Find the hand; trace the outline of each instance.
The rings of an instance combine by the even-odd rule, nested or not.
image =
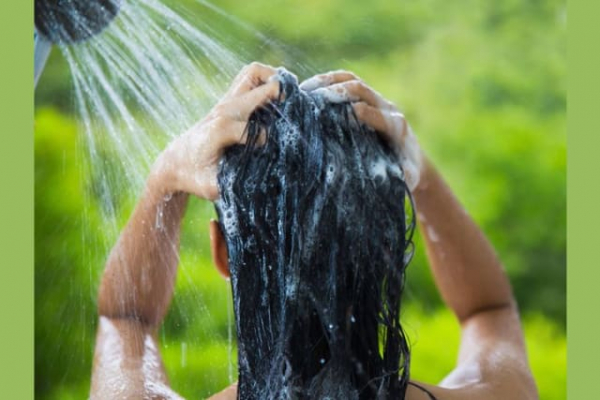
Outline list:
[[[351,103],[358,119],[381,134],[399,154],[407,185],[411,191],[415,189],[419,183],[423,161],[421,151],[416,138],[403,115],[394,104],[386,100],[378,93],[372,89],[351,72],[343,71],[336,71],[318,75],[304,81],[299,87],[303,90],[320,94],[327,100],[334,103],[342,103],[347,102]]]
[[[217,173],[219,160],[225,148],[238,143],[244,143],[245,139],[244,131],[250,115],[258,108],[279,97],[279,82],[276,78],[277,72],[274,68],[257,63],[252,63],[242,69],[231,85],[230,89],[208,115],[189,130],[175,139],[159,157],[154,167],[151,176],[165,196],[178,192],[186,192],[211,201],[218,199]]]

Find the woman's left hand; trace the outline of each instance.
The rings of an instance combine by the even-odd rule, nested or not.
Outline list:
[[[351,103],[358,119],[383,135],[400,156],[400,162],[404,172],[406,183],[410,190],[414,190],[419,183],[423,161],[421,150],[416,138],[402,113],[398,110],[396,106],[367,85],[353,73],[345,71],[336,71],[314,76],[304,81],[299,87],[303,90],[320,94],[327,100],[334,103]]]

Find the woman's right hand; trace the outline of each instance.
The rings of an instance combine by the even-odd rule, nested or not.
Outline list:
[[[259,63],[252,63],[243,68],[233,81],[229,90],[208,115],[186,132],[172,141],[159,157],[153,168],[151,180],[164,196],[179,192],[189,193],[214,202],[218,197],[217,174],[219,160],[225,148],[244,141],[245,137],[244,133],[249,117],[255,110],[278,97],[280,88],[276,69]]]
[[[347,71],[335,71],[327,73],[316,75],[304,81],[300,86],[303,90],[321,95],[328,101],[335,103],[351,103],[357,117],[360,121],[368,125],[380,133],[397,152],[405,175],[405,181],[411,191],[417,188],[419,184],[423,167],[423,156],[416,137],[404,116],[395,105],[369,86],[354,74]]]

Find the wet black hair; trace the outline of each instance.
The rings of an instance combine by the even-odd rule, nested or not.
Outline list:
[[[253,112],[247,127],[247,143],[226,149],[217,173],[220,197],[216,203],[219,222],[227,244],[237,332],[239,374],[238,399],[404,399],[409,376],[409,348],[399,320],[406,267],[411,256],[414,225],[410,197],[397,156],[374,130],[359,123],[350,105],[326,103],[320,96],[301,91],[294,76],[284,70],[279,71],[281,86],[279,101]],[[259,144],[262,131],[265,142]]]

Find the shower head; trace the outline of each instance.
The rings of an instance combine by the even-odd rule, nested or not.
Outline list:
[[[36,86],[53,44],[70,44],[84,41],[99,33],[110,24],[119,11],[121,0],[35,0],[34,65],[34,85]]]
[[[39,33],[52,43],[59,44],[68,44],[83,41],[101,32],[114,18],[119,10],[121,0],[35,0],[35,25]]]

